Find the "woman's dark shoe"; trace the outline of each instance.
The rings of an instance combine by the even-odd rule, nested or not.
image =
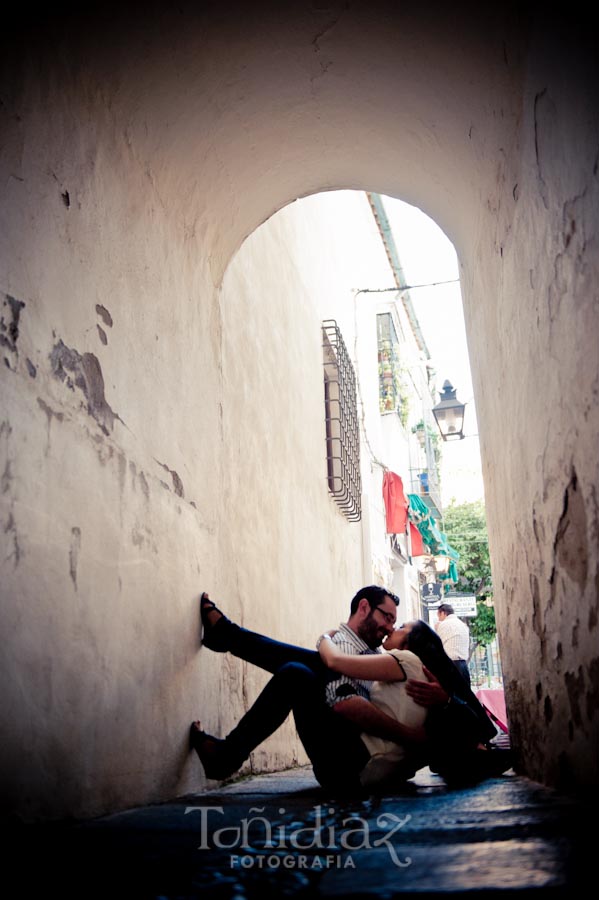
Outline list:
[[[207,778],[214,780],[224,780],[236,772],[239,766],[227,758],[225,742],[203,731],[200,722],[196,721],[191,723],[189,735],[190,748],[196,751],[203,766]]]
[[[438,763],[434,771],[440,774],[449,786],[462,787],[474,785],[488,778],[498,777],[512,768],[514,761],[513,750],[493,747],[489,749],[478,749],[468,754],[464,754],[459,761],[453,761],[450,765]]]
[[[200,610],[203,627],[203,633],[202,644],[215,652],[225,652],[229,649],[227,633],[230,620],[223,614],[209,597],[208,592],[202,592],[200,600]]]
[[[511,769],[515,760],[515,753],[510,749],[492,747],[485,751],[477,751],[477,759],[480,772],[484,774],[484,777],[495,777],[500,775]]]

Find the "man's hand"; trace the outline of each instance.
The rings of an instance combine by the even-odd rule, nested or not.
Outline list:
[[[428,680],[424,681],[413,679],[408,680],[406,684],[406,692],[417,704],[425,707],[429,707],[439,705],[445,705],[448,701],[450,696],[441,685],[436,677],[425,667],[423,667],[424,674]]]
[[[376,707],[373,703],[361,697],[354,696],[336,703],[333,707],[334,712],[352,722],[365,732],[404,745],[408,743],[423,743],[426,739],[426,732],[422,726],[412,727],[402,724]]]

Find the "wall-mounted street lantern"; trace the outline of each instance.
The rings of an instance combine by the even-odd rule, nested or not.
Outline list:
[[[453,440],[464,439],[463,428],[465,404],[456,399],[456,391],[447,379],[443,385],[443,390],[440,396],[440,401],[432,410],[443,440],[446,441]]]
[[[441,555],[435,555],[434,558],[435,569],[438,574],[447,574],[449,570],[450,560],[449,556]]]

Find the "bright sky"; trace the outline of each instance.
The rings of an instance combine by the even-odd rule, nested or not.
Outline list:
[[[480,460],[478,432],[465,330],[460,285],[457,283],[411,289],[410,295],[437,377],[437,388],[440,393],[444,381],[448,379],[457,391],[458,400],[467,403],[464,424],[465,440],[444,443],[441,470],[442,503],[447,507],[454,496],[458,503],[484,498]],[[396,199],[384,197],[384,204],[408,285],[426,284],[457,279],[459,274],[456,252],[452,244],[435,222],[418,209]]]

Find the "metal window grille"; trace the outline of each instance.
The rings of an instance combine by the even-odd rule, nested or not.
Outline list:
[[[390,312],[377,315],[378,354],[379,376],[379,404],[381,414],[399,412],[401,404],[401,387],[399,349],[399,343],[393,321]]]
[[[359,521],[361,517],[361,484],[359,450],[359,430],[355,373],[336,320],[326,320],[322,324],[327,463],[327,474],[329,490],[348,521]]]

